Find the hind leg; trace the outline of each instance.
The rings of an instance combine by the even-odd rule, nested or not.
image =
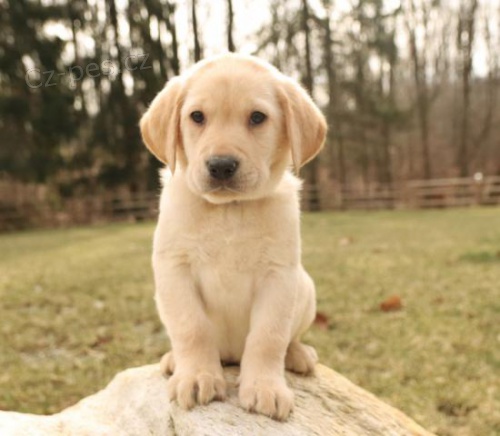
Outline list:
[[[160,370],[162,374],[165,374],[170,375],[174,373],[175,367],[175,363],[172,350],[163,355],[163,357],[160,362]]]
[[[285,359],[285,368],[290,371],[304,375],[311,374],[313,371],[318,359],[317,353],[313,347],[307,345],[295,340],[290,343],[288,347]]]

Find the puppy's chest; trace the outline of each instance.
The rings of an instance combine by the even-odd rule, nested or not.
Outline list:
[[[270,261],[273,256],[271,247],[278,243],[275,237],[267,233],[257,231],[250,223],[243,226],[232,226],[227,223],[223,226],[218,225],[212,226],[202,226],[197,233],[185,241],[185,250],[190,263],[194,267],[201,267],[212,266],[219,271],[238,271],[243,272],[256,268],[263,262]]]
[[[197,210],[192,214],[186,215],[180,220],[178,215],[170,223],[165,219],[163,227],[167,236],[162,245],[163,249],[177,262],[188,263],[194,274],[201,269],[217,271],[221,275],[244,273],[266,272],[268,266],[289,265],[297,261],[299,248],[298,233],[293,226],[283,225],[283,220],[264,208],[255,209],[247,205],[240,207],[221,206],[206,210]]]

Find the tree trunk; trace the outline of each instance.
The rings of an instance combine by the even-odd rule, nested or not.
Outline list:
[[[168,1],[166,5],[167,11],[167,15],[165,20],[168,32],[170,33],[172,41],[171,44],[171,58],[170,63],[173,71],[175,75],[180,75],[180,64],[178,52],[178,48],[177,31],[175,23],[175,4]]]
[[[458,49],[461,55],[462,100],[462,105],[460,139],[457,159],[459,168],[460,176],[465,178],[469,175],[470,152],[469,148],[470,136],[470,94],[471,96],[470,86],[473,57],[472,51],[475,34],[475,17],[478,5],[477,0],[472,0],[468,9],[466,5],[470,4],[468,0],[461,6],[457,37]]]
[[[119,32],[117,12],[115,0],[111,0],[107,2],[109,9],[109,14],[115,47],[117,52],[116,59],[118,64],[118,68],[116,80],[117,80],[120,92],[124,97],[125,93],[125,88],[123,80],[123,70],[124,72],[123,59],[121,45],[119,41]]]
[[[197,18],[197,6],[196,0],[191,0],[191,7],[192,5],[191,11],[193,31],[194,45],[194,61],[197,62],[202,59],[202,50],[201,45],[199,40],[199,36]]]
[[[232,0],[227,0],[227,9],[228,7],[227,16],[227,33],[228,47],[228,51],[232,52],[236,52],[233,36],[233,28],[234,16],[233,5]]]
[[[326,110],[326,116],[329,128],[329,136],[333,139],[330,148],[332,152],[333,159],[330,163],[330,169],[337,168],[337,179],[342,186],[346,184],[346,168],[344,148],[340,119],[338,117],[338,81],[334,56],[331,25],[331,6],[329,1],[324,1],[326,16],[323,22],[324,39],[323,40],[324,66],[326,70],[327,77],[328,103]],[[335,153],[334,143],[337,147],[337,153]]]
[[[302,0],[301,24],[304,37],[305,49],[305,58],[304,73],[302,77],[302,83],[311,96],[313,95],[313,90],[314,86],[311,57],[310,38],[309,15],[308,0]],[[315,159],[307,164],[304,170],[304,174],[308,190],[307,203],[307,209],[311,211],[317,211],[321,209],[320,198],[318,190],[317,174],[318,170],[318,163],[317,159]]]
[[[383,168],[382,181],[391,186],[393,182],[392,159],[391,153],[392,141],[392,135],[393,123],[394,121],[391,113],[391,118],[385,117],[384,120],[382,130],[382,134]],[[388,61],[389,72],[388,70],[389,78],[388,101],[391,111],[396,111],[396,90],[395,71],[397,62],[397,58],[395,52],[391,52]]]
[[[415,23],[410,23],[411,19],[407,17],[406,24],[409,40],[410,50],[413,68],[413,77],[415,85],[417,103],[417,112],[420,134],[423,178],[428,179],[432,179],[432,171],[430,154],[429,135],[429,96],[426,75],[426,64],[425,55],[420,55],[417,45],[416,36]],[[415,14],[415,6],[413,0],[410,0],[410,9],[414,17]],[[427,20],[424,18],[423,32],[427,35]],[[424,16],[427,11],[423,11]]]
[[[77,37],[78,31],[82,24],[81,20],[78,17],[73,8],[80,4],[77,2],[72,3],[68,3],[68,8],[70,24],[73,45],[74,51],[74,64],[78,66],[82,64],[79,50],[79,46]],[[87,116],[86,100],[84,95],[82,85],[84,80],[77,80],[75,84],[77,93],[81,102],[82,114],[83,112],[85,119]]]
[[[167,65],[166,58],[166,54],[162,44],[161,37],[162,33],[161,24],[162,22],[158,16],[157,18],[157,27],[158,39],[155,45],[158,53],[158,57],[157,58],[159,63],[160,69],[160,76],[163,82],[168,80]]]

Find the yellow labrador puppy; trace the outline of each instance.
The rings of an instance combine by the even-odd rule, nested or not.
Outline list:
[[[200,62],[181,76],[171,79],[154,100],[140,122],[144,142],[155,156],[170,167],[172,178],[164,182],[158,225],[155,233],[153,262],[158,312],[171,340],[172,350],[162,358],[162,369],[173,374],[168,381],[169,396],[185,408],[224,398],[226,389],[221,363],[241,363],[239,398],[244,408],[278,419],[286,419],[293,407],[293,392],[286,386],[284,368],[301,373],[311,372],[317,359],[314,349],[301,343],[300,336],[310,325],[315,315],[315,290],[313,282],[301,265],[298,192],[301,184],[288,168],[293,164],[296,171],[319,152],[325,140],[326,124],[320,111],[301,87],[268,64],[253,57],[228,54]]]

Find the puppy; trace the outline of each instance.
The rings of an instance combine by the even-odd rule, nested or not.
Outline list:
[[[171,341],[172,350],[162,358],[162,370],[173,374],[168,381],[168,395],[185,409],[217,399],[224,400],[226,387],[221,363],[240,363],[239,398],[243,408],[281,420],[286,419],[293,408],[293,393],[286,385],[284,369],[306,374],[313,370],[317,357],[314,349],[300,342],[300,337],[313,321],[315,314],[315,290],[313,282],[301,265],[298,192],[302,184],[289,170],[292,165],[296,170],[316,156],[323,146],[327,129],[324,117],[308,95],[295,81],[284,76],[270,65],[250,56],[228,54],[198,63],[184,74],[170,80],[141,119],[140,126],[144,142],[154,155],[169,166],[173,177],[163,186],[158,224],[154,236],[153,263],[157,309]]]

